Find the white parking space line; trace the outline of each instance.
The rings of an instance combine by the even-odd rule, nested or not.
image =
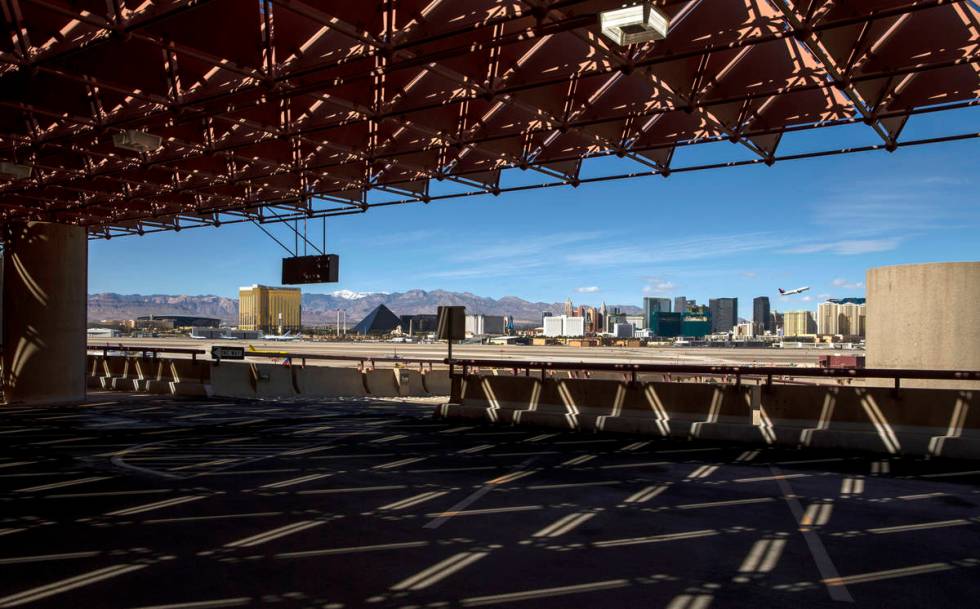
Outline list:
[[[778,477],[776,481],[791,512],[798,525],[823,581],[832,600],[836,601],[853,603],[854,599],[844,584],[839,582],[832,584],[826,582],[833,580],[839,580],[839,571],[831,559],[817,532],[811,527],[803,525],[804,511],[798,497],[793,491],[789,481],[782,477],[782,471],[773,464],[770,469],[773,475]]]

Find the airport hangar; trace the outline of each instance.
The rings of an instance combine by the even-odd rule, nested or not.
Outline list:
[[[904,126],[917,115],[968,108],[980,102],[977,4],[967,0],[662,0],[637,4],[641,17],[611,13],[623,0],[388,0],[376,3],[316,3],[299,0],[0,0],[4,33],[0,40],[0,214],[4,243],[3,368],[6,400],[36,403],[84,398],[87,240],[241,222],[299,222],[313,218],[364,213],[377,206],[431,203],[468,196],[757,164],[968,139],[979,133],[945,133],[918,139],[902,138]],[[817,129],[843,130],[863,124],[868,144],[780,154],[782,139]],[[732,141],[731,162],[685,166],[675,150],[722,141]],[[595,175],[587,171],[593,158],[622,158],[622,173]]]

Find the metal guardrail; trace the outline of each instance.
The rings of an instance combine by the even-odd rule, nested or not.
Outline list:
[[[754,366],[655,364],[561,362],[473,359],[448,359],[444,362],[449,365],[451,375],[457,366],[462,367],[462,374],[466,375],[470,368],[484,367],[523,370],[526,376],[530,376],[531,370],[539,370],[543,379],[547,370],[620,372],[631,376],[631,381],[636,382],[638,373],[654,373],[725,377],[734,377],[736,385],[740,385],[743,377],[758,378],[765,377],[767,385],[771,385],[774,377],[837,378],[862,378],[893,379],[896,389],[900,388],[902,379],[980,381],[980,371],[921,370],[907,369],[831,368],[803,368],[783,366]]]
[[[107,357],[110,351],[129,353],[137,353],[144,358],[155,358],[162,354],[176,354],[191,355],[192,360],[196,360],[198,355],[204,355],[208,352],[203,349],[177,348],[151,347],[124,345],[87,345],[87,351],[102,351],[103,357]]]
[[[361,355],[335,355],[270,351],[245,351],[245,357],[266,357],[289,358],[293,360],[300,360],[302,366],[306,366],[306,360],[349,361],[357,361],[361,369],[365,368],[365,364],[370,364],[371,369],[375,368],[375,363],[388,363],[419,364],[422,369],[427,363],[431,371],[433,364],[445,364],[445,359],[388,357],[377,357]]]
[[[417,364],[423,369],[427,364],[431,371],[433,364],[444,364],[444,359],[420,358],[384,357],[377,357],[362,355],[335,355],[303,353],[295,353],[284,351],[251,351],[246,350],[244,354],[246,358],[277,358],[299,360],[302,366],[306,367],[306,360],[357,361],[360,368],[364,369],[367,363],[374,370],[376,363],[390,363]],[[87,345],[87,351],[101,351],[104,357],[108,356],[109,352],[120,352],[137,354],[144,358],[154,358],[164,354],[170,354],[191,355],[192,359],[196,360],[198,355],[207,355],[207,350],[203,349],[156,347],[125,345]]]

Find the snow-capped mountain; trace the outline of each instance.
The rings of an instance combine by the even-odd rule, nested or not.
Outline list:
[[[387,294],[382,292],[359,292],[344,289],[329,293],[335,298],[339,298],[349,300],[355,300],[376,294]]]

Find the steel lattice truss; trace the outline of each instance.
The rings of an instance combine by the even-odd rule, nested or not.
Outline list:
[[[781,160],[777,150],[784,133],[864,122],[876,143],[861,149],[888,149],[925,142],[899,140],[909,115],[976,105],[980,96],[980,10],[974,0],[659,0],[672,22],[667,40],[622,49],[599,34],[598,12],[623,5],[617,0],[0,0],[0,160],[32,167],[30,178],[0,178],[0,224],[29,219],[83,224],[95,235],[107,236],[249,220],[272,221],[364,212],[372,207],[529,188]],[[676,148],[721,140],[734,141],[740,160],[703,166],[671,166]],[[112,136],[130,128],[161,136],[164,145],[147,153],[115,148]],[[633,169],[624,174],[582,177],[583,160],[610,155],[626,158]],[[523,169],[543,174],[538,182],[509,185],[506,177]],[[927,141],[972,137],[979,134],[950,134]]]

